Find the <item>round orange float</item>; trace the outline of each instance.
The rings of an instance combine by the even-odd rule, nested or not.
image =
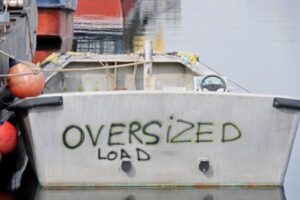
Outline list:
[[[0,119],[0,154],[5,154],[11,152],[15,147],[17,143],[17,131],[15,127],[10,123],[6,121],[1,121]]]
[[[39,95],[43,91],[45,83],[45,78],[43,72],[41,72],[37,74],[24,75],[20,76],[11,76],[7,77],[8,87],[11,93],[15,96],[19,98],[34,97]],[[31,67],[27,65],[20,63],[19,63],[10,68],[8,74],[12,75],[13,74],[24,74],[31,73],[33,72]]]

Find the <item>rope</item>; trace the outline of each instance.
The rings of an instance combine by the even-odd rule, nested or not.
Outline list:
[[[67,72],[80,71],[84,71],[101,70],[114,69],[131,66],[135,67],[139,65],[148,63],[150,62],[136,62],[125,64],[110,66],[105,66],[100,60],[99,63],[102,67],[79,68],[61,69],[63,68],[49,69],[42,69],[38,66],[32,63],[18,59],[13,56],[8,54],[0,49],[0,54],[2,54],[9,57],[14,59],[22,63],[31,67],[32,67],[32,72],[15,74],[0,74],[0,77],[13,77],[18,76],[35,75],[39,74],[41,72]],[[214,72],[218,74],[217,72],[208,65],[198,60],[199,63]],[[172,52],[168,53],[162,53],[162,55],[169,56],[176,56],[176,52]],[[229,79],[228,80],[232,82],[239,87],[248,92],[251,92],[238,84],[236,83],[235,83]]]
[[[30,68],[32,69],[32,72],[21,73],[15,74],[0,74],[0,77],[13,77],[22,76],[33,75],[37,75],[41,72],[65,72],[84,71],[103,70],[122,68],[131,66],[135,66],[147,63],[148,62],[132,62],[134,63],[129,63],[125,64],[110,66],[98,67],[80,68],[74,68],[64,69],[60,68],[48,69],[42,69],[40,68],[36,65],[32,63],[30,64],[35,67]],[[10,57],[14,58],[14,57],[5,53],[0,50],[0,54],[1,53]],[[27,65],[27,62],[21,62],[23,63]]]
[[[13,59],[17,61],[33,68],[38,68],[38,66],[33,63],[19,59],[15,57],[14,56],[7,53],[1,50],[0,49],[0,54],[1,54],[8,57]]]
[[[15,77],[20,76],[33,75],[33,74],[38,75],[36,73],[30,72],[29,73],[25,73],[13,74],[1,74],[0,77]]]
[[[4,55],[26,65],[31,67],[32,71],[32,72],[21,73],[15,74],[0,74],[0,77],[13,77],[22,76],[33,75],[37,75],[41,72],[64,72],[83,71],[102,70],[113,69],[139,65],[147,63],[148,62],[136,62],[118,65],[110,66],[105,66],[100,60],[99,63],[102,67],[98,67],[82,68],[76,68],[64,69],[60,68],[50,69],[42,69],[37,65],[33,63],[29,62],[19,59],[14,56],[7,53],[1,50],[0,49],[0,54]]]

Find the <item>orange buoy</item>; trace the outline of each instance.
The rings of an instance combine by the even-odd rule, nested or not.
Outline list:
[[[17,143],[17,131],[15,127],[10,123],[6,121],[0,121],[0,152],[1,154],[5,154],[11,152],[15,147]]]
[[[7,78],[8,86],[9,89],[11,93],[15,96],[19,98],[34,97],[39,95],[43,91],[45,83],[45,78],[43,72],[39,72],[41,73],[19,76],[11,76]],[[15,65],[10,68],[8,74],[22,74],[31,73],[33,72],[30,66],[20,63]]]

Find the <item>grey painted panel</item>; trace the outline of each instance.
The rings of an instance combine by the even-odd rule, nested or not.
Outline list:
[[[299,113],[294,110],[273,107],[273,96],[246,95],[225,93],[169,92],[92,92],[63,94],[64,103],[62,107],[48,108],[44,107],[31,109],[28,115],[31,127],[31,135],[34,147],[35,163],[40,183],[45,186],[58,185],[194,185],[282,185],[299,119]],[[121,154],[124,160],[130,160],[133,166],[129,174],[121,171]],[[210,169],[205,174],[199,170],[199,162],[203,159],[209,159]]]

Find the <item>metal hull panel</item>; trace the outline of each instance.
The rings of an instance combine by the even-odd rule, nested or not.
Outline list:
[[[167,185],[190,185],[197,186],[220,185],[257,186],[270,186],[282,185],[295,135],[299,119],[299,113],[295,110],[273,108],[273,97],[242,94],[182,92],[124,92],[94,92],[62,94],[64,102],[63,106],[53,107],[40,107],[29,109],[28,114],[25,118],[27,135],[31,144],[34,163],[40,183],[44,186],[79,186],[126,185],[144,185],[148,186]],[[209,160],[209,167],[207,171],[203,172],[199,170],[199,163],[204,160]],[[121,169],[122,161],[129,161],[132,165],[128,173]]]

